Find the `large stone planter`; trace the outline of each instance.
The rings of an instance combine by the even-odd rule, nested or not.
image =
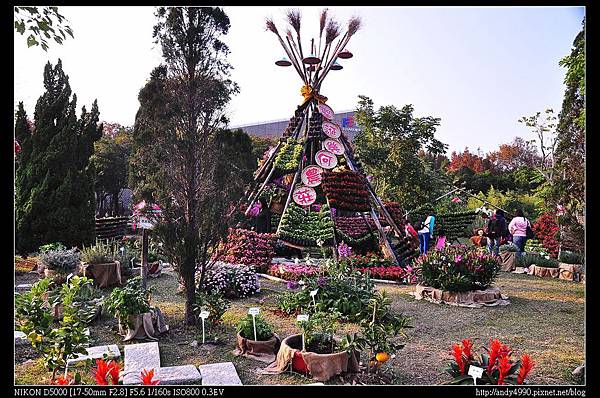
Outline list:
[[[560,271],[558,267],[554,268],[555,267],[542,267],[535,265],[530,265],[529,268],[529,274],[532,275],[540,277],[554,278],[558,278],[560,273]]]
[[[344,351],[330,354],[319,354],[312,352],[301,352],[302,340],[302,335],[296,334],[288,337],[281,342],[281,346],[277,355],[276,361],[264,369],[262,373],[273,374],[283,373],[290,368],[290,366],[301,372],[306,369],[311,376],[316,380],[321,381],[326,381],[335,376],[345,372],[357,372],[359,369],[359,354],[354,351],[350,354]]]
[[[501,252],[500,251],[499,256],[501,260],[501,266],[500,271],[510,272],[514,271],[516,267],[517,254],[519,253],[515,252],[511,252],[507,251],[505,252]]]
[[[414,297],[418,300],[426,299],[425,300],[439,304],[443,303],[457,306],[478,308],[486,306],[509,305],[508,296],[502,295],[498,287],[489,287],[484,290],[477,290],[461,292],[456,292],[446,291],[418,284],[415,287]]]
[[[82,275],[87,277],[93,279],[95,284],[100,288],[106,288],[115,285],[122,285],[121,268],[120,261],[113,261],[115,262],[96,264],[82,263],[81,270]]]
[[[269,340],[263,341],[258,341],[247,339],[241,336],[240,333],[237,333],[237,346],[233,353],[237,356],[242,356],[268,363],[274,362],[281,343],[279,338],[275,333]]]
[[[559,279],[574,281],[578,282],[581,281],[582,271],[582,265],[578,264],[559,263]]]

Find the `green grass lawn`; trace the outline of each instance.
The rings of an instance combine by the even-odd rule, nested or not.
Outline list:
[[[449,380],[443,369],[450,360],[451,345],[465,338],[473,339],[478,350],[492,338],[497,338],[512,348],[516,357],[528,352],[537,363],[529,377],[530,384],[575,384],[570,372],[584,361],[584,284],[522,275],[502,273],[495,284],[510,298],[511,305],[498,307],[468,308],[434,304],[426,301],[417,301],[409,294],[415,287],[381,284],[377,288],[387,291],[393,299],[393,308],[412,318],[412,328],[407,330],[406,347],[387,363],[395,375],[394,384],[438,384]],[[217,362],[233,361],[243,384],[305,384],[313,381],[295,374],[274,375],[260,375],[255,371],[266,364],[241,357],[235,357],[232,352],[235,347],[235,325],[251,306],[261,306],[263,316],[273,325],[277,334],[282,338],[298,331],[293,317],[282,317],[274,314],[276,295],[287,288],[284,284],[261,279],[262,292],[250,298],[233,301],[231,308],[225,313],[223,326],[210,334],[219,336],[216,344],[190,346],[193,340],[201,341],[201,329],[183,325],[184,297],[177,293],[177,276],[167,273],[148,282],[154,288],[153,305],[160,307],[171,329],[159,340],[162,366],[190,364],[198,365]],[[49,375],[29,348],[17,347],[16,384],[48,383]],[[117,344],[122,348],[121,338],[116,334],[116,320],[103,314],[91,327],[92,345]],[[355,324],[343,324],[340,333],[358,330]],[[347,381],[336,377],[326,384],[339,384]]]

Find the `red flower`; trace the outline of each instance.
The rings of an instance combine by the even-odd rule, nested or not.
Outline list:
[[[51,384],[56,385],[70,385],[72,380],[69,374],[67,377],[65,377],[61,375],[62,376],[58,376],[56,379],[52,380]]]
[[[497,367],[499,371],[498,383],[496,384],[500,385],[504,384],[504,380],[505,378],[508,374],[512,366],[512,361],[510,361],[509,355],[505,355],[500,357],[499,362]]]
[[[154,369],[149,370],[143,369],[140,376],[141,384],[144,385],[155,385],[159,384],[160,380],[153,380],[154,374]]]
[[[468,363],[474,359],[472,351],[473,343],[468,339],[463,339],[461,342],[464,354],[467,359]]]
[[[528,374],[531,370],[535,364],[531,359],[529,355],[525,354],[521,356],[521,364],[517,380],[518,385],[519,384],[523,384],[524,381]]]
[[[453,348],[453,350],[452,354],[459,368],[461,375],[465,375],[465,362],[464,364],[462,353],[463,355],[463,350],[459,344],[454,344],[452,348]]]
[[[94,374],[96,381],[98,385],[109,385],[109,377],[112,385],[118,384],[118,379],[120,367],[117,363],[111,360],[107,362],[102,359],[96,359],[96,369],[94,370]]]
[[[488,374],[491,373],[492,370],[496,362],[496,361],[500,356],[500,351],[502,347],[502,343],[497,339],[492,340],[491,338],[490,341],[490,347],[485,349],[488,351],[489,357],[489,362],[486,370]]]

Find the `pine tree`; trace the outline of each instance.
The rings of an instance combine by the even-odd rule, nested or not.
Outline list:
[[[34,119],[35,133],[25,131],[26,116],[20,105],[17,115],[16,136],[23,136],[22,151],[19,155],[16,184],[16,240],[17,250],[24,253],[36,250],[41,244],[58,241],[69,246],[80,245],[92,241],[94,236],[94,219],[95,201],[93,187],[93,172],[89,166],[89,159],[93,152],[93,144],[101,137],[102,129],[98,124],[99,111],[95,100],[89,114],[83,106],[81,118],[77,118],[76,111],[77,97],[71,93],[68,77],[62,70],[62,63],[60,59],[54,68],[49,62],[44,68],[44,85],[46,92],[37,100]]]

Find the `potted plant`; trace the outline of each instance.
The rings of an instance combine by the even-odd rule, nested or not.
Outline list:
[[[574,281],[580,281],[584,262],[584,258],[583,254],[573,252],[569,251],[561,251],[559,258],[559,278],[562,279]]]
[[[65,282],[69,274],[77,271],[80,264],[80,253],[78,253],[76,248],[71,249],[60,249],[47,251],[40,254],[39,258],[44,267],[44,274],[47,278],[51,278],[55,283],[59,285]]]
[[[83,262],[81,268],[83,275],[89,277],[94,280],[97,285],[101,288],[105,288],[116,284],[120,285],[122,283],[121,274],[121,267],[120,263],[117,259],[119,255],[119,251],[117,247],[101,241],[97,241],[95,245],[87,247],[83,246],[81,258]]]
[[[116,287],[105,300],[103,305],[106,312],[117,318],[119,327],[119,334],[129,337],[133,333],[137,334],[139,328],[144,315],[150,312],[151,289],[142,289],[140,277],[130,279],[123,287]]]
[[[280,346],[280,338],[274,333],[270,324],[260,315],[256,315],[253,321],[253,316],[249,314],[246,317],[241,319],[237,326],[237,344],[235,352],[234,350],[235,355],[241,355],[269,363],[273,362]],[[256,338],[253,334],[256,329]]]

